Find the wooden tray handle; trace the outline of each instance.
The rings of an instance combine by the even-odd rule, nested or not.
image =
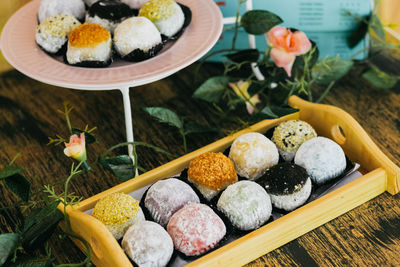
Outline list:
[[[387,186],[386,190],[393,195],[400,191],[400,168],[395,165],[378,147],[353,117],[341,109],[330,105],[318,104],[307,102],[296,96],[289,97],[289,105],[300,110],[300,119],[305,120],[311,124],[319,134],[335,140],[343,149],[346,155],[352,160],[357,159],[357,163],[361,165],[362,169],[369,172],[380,167],[386,171],[387,175]]]
[[[67,212],[69,216],[73,232],[88,242],[91,250],[91,261],[97,266],[102,266],[106,267],[113,266],[125,266],[129,267],[133,265],[126,256],[121,247],[108,229],[99,221],[90,215],[70,207],[68,207]],[[82,251],[86,253],[86,248],[83,243],[76,239],[72,239],[73,241]],[[64,209],[61,203],[58,208],[64,213]]]

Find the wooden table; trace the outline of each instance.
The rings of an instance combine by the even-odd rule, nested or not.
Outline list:
[[[27,175],[32,181],[34,191],[41,185],[64,179],[68,176],[71,160],[65,157],[62,146],[46,146],[49,137],[58,134],[67,135],[67,127],[62,115],[55,111],[63,107],[63,102],[68,101],[75,108],[71,116],[73,125],[83,127],[87,124],[98,127],[97,136],[99,143],[92,145],[88,151],[88,162],[93,162],[97,156],[108,148],[125,140],[125,135],[122,99],[118,91],[90,92],[65,89],[47,85],[31,79],[14,70],[0,75],[0,167],[5,167],[18,151],[23,153],[16,163],[25,169]],[[378,197],[249,264],[250,265],[286,266],[290,265],[301,266],[391,266],[400,265],[400,195],[392,196],[386,192]],[[131,91],[135,139],[153,144],[178,155],[184,154],[180,136],[175,129],[156,122],[144,113],[141,107],[152,106],[160,106],[170,108],[179,114],[196,118],[197,122],[213,125],[215,121],[210,113],[206,111],[205,104],[194,100],[191,96],[197,85],[193,80],[195,64],[161,81],[136,88]],[[373,138],[387,156],[400,166],[400,102],[399,87],[392,91],[375,90],[366,82],[360,78],[361,69],[355,69],[338,83],[323,102],[340,107],[349,112]],[[93,171],[73,181],[70,188],[82,197],[87,198],[121,182],[101,167],[93,165]],[[70,240],[59,240],[55,234],[51,239],[50,246],[58,262],[77,262],[83,259],[83,255]],[[7,209],[0,212],[0,231],[4,233],[16,230],[22,223],[23,215],[19,209]],[[147,149],[140,149],[138,153],[141,166],[150,169],[167,162],[168,158]],[[188,138],[189,150],[194,150],[219,138],[215,133]],[[17,199],[0,182],[1,207],[13,204]],[[219,73],[220,65],[209,64],[200,72],[204,78]],[[392,71],[396,69],[393,64],[386,64]]]

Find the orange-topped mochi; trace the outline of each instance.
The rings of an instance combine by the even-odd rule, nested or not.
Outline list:
[[[69,36],[69,42],[71,46],[78,47],[93,47],[103,42],[107,42],[111,38],[111,34],[102,26],[98,24],[92,23],[84,23],[73,30]]]
[[[220,152],[218,153],[214,153],[206,153],[199,156],[190,162],[190,165],[188,171],[188,177],[191,182],[195,184],[202,194],[208,199],[210,199],[216,195],[219,191],[224,189],[229,185],[237,181],[237,175],[233,163],[230,159]]]
[[[102,25],[91,23],[84,23],[76,28],[70,33],[69,38],[66,56],[66,60],[68,64],[77,66],[88,67],[105,67],[111,64],[112,60],[112,44],[111,35]]]

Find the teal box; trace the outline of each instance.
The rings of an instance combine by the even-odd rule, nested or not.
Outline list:
[[[295,28],[306,33],[309,38],[317,43],[320,53],[320,58],[328,56],[339,56],[346,59],[364,59],[368,53],[368,38],[363,39],[355,48],[348,48],[346,39],[357,26],[357,21],[354,17],[346,15],[347,11],[362,17],[369,15],[373,7],[370,0],[275,0],[247,0],[252,1],[253,9],[261,9],[270,11],[276,14],[282,18],[284,22],[282,25],[289,28]],[[235,16],[238,4],[238,0],[228,0],[222,1],[214,0],[220,8],[225,18]],[[232,29],[223,32],[220,39],[210,52],[222,49],[231,48],[234,33]],[[248,35],[242,30],[240,30],[237,39],[236,48],[245,49],[249,48],[248,39]],[[267,45],[264,35],[256,36],[256,48],[262,51],[266,49]],[[223,61],[224,57],[221,54],[210,58],[211,61]],[[246,5],[242,4],[240,14],[246,13]]]

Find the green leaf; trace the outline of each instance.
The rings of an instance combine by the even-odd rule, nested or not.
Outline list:
[[[272,28],[277,25],[283,22],[281,18],[273,13],[265,10],[252,10],[245,13],[241,18],[241,26],[243,26],[246,32],[252,34],[256,35],[263,34],[267,32]]]
[[[12,176],[16,174],[19,174],[24,171],[23,169],[15,165],[9,165],[7,166],[1,170],[0,171],[0,179],[3,179]]]
[[[8,233],[4,234],[0,234],[0,266],[2,266],[6,262],[10,255],[12,255],[18,246],[20,239],[20,235],[16,233]]]
[[[194,92],[193,97],[207,101],[207,102],[216,103],[219,101],[229,82],[229,78],[225,76],[218,76],[210,78],[206,81]]]
[[[53,202],[48,204],[41,208],[33,210],[26,218],[24,223],[24,227],[22,235],[22,244],[25,250],[33,250],[38,248],[42,246],[45,242],[53,233],[57,226],[58,222],[64,218],[63,214],[57,208],[59,202]]]
[[[380,19],[379,18],[376,14],[373,14],[370,21],[370,26],[374,32],[380,39],[385,40],[386,35],[385,32],[383,25]]]
[[[347,43],[349,47],[350,48],[354,48],[366,35],[368,31],[368,24],[364,21],[369,21],[370,17],[368,16],[366,16],[361,19],[363,20],[359,22],[359,23],[355,30],[347,37]]]
[[[257,116],[261,116],[265,119],[270,118],[277,118],[291,114],[299,111],[300,110],[289,107],[269,106],[265,106],[258,114],[257,112]]]
[[[218,132],[221,130],[216,128],[211,128],[207,126],[198,124],[194,122],[189,122],[185,124],[185,134],[200,133],[214,132]]]
[[[29,200],[30,195],[30,191],[31,185],[30,181],[26,179],[23,175],[19,174],[15,174],[4,179],[3,181],[7,188],[19,197],[25,202]]]
[[[179,129],[182,129],[183,125],[181,120],[176,113],[166,108],[158,107],[144,107],[143,110],[158,120],[159,122],[169,124],[167,125],[173,126]]]
[[[353,65],[353,61],[349,60],[342,59],[338,57],[333,58],[326,58],[318,62],[312,69],[312,78],[316,80],[316,82],[320,83],[327,84],[333,81],[335,81],[341,78],[349,72]]]
[[[83,132],[85,135],[85,143],[87,144],[91,144],[97,142],[97,138],[96,140],[95,136],[88,132],[81,129],[75,128],[73,126],[72,130],[72,134],[77,134],[75,135],[81,136],[79,135]]]
[[[384,72],[373,66],[372,68],[363,73],[362,77],[368,81],[373,85],[378,88],[383,89],[389,89],[395,86],[398,80],[398,78],[390,75]]]
[[[260,53],[259,52],[257,49],[247,49],[235,53],[226,55],[227,58],[236,63],[239,63],[247,61],[250,62],[257,62],[259,58]]]
[[[117,177],[123,181],[126,181],[136,176],[135,175],[136,169],[132,160],[128,155],[119,155],[115,157],[104,157],[100,156],[99,158],[99,162],[104,168],[112,173]]]

